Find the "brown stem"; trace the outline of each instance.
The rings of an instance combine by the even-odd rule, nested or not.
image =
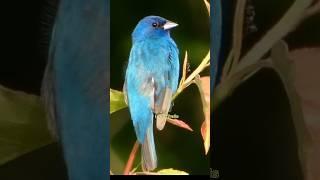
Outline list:
[[[124,175],[129,175],[133,165],[136,155],[138,148],[139,150],[139,145],[138,141],[136,141],[133,147],[128,160],[124,170]]]
[[[304,19],[305,17],[305,19],[318,13],[320,13],[320,1],[317,2],[306,10],[305,15]]]
[[[243,36],[242,38],[243,30],[243,25],[245,17],[246,0],[239,0],[236,6],[236,11],[234,16],[233,33],[233,53],[234,51],[233,57],[234,55],[231,67],[232,68],[231,71],[233,71],[235,66],[238,64],[240,58],[242,46]]]

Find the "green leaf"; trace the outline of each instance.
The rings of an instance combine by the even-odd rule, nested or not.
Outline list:
[[[1,165],[22,155],[32,151],[53,142],[53,139],[50,134],[47,128],[46,118],[44,110],[42,105],[38,96],[28,94],[21,92],[8,89],[0,85],[0,154],[0,165]]]
[[[185,172],[180,170],[176,170],[171,168],[167,169],[163,169],[158,171],[158,174],[163,175],[189,175],[189,174]]]
[[[190,175],[184,171],[172,169],[173,168],[168,168],[170,169],[164,169],[160,170],[157,172],[137,172],[131,174],[133,175]]]
[[[115,89],[110,89],[110,111],[111,115],[112,113],[124,108],[127,107],[127,106],[124,99],[124,95],[121,91],[113,90]]]

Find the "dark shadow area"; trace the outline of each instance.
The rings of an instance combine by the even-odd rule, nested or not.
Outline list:
[[[0,180],[16,180],[20,179],[27,180],[67,180],[67,173],[65,165],[60,147],[57,143],[53,143],[44,147],[22,156],[4,165],[0,166]]]
[[[48,46],[50,39],[50,35],[58,0],[37,0],[33,1],[4,1],[1,6],[0,16],[1,24],[0,43],[1,47],[0,60],[0,84],[10,89],[22,91],[33,94],[39,95],[41,83],[45,66],[47,60]],[[17,179],[32,180],[65,180],[67,176],[61,150],[57,143],[46,146],[24,155],[5,164],[0,166],[0,180],[13,180]]]
[[[44,14],[45,0],[37,0],[35,1],[5,1],[1,6],[1,11],[0,18],[2,26],[1,27],[0,40],[1,49],[0,58],[0,84],[12,89],[22,90],[29,93],[39,94],[41,82],[46,61],[44,56],[46,47],[41,46],[41,41],[48,41],[41,38],[45,34],[41,20]]]
[[[212,145],[212,155],[213,168],[219,170],[221,179],[226,180],[258,180],[302,180],[303,176],[298,157],[296,134],[291,114],[288,100],[281,82],[276,74],[271,70],[262,70],[238,88],[237,88],[233,95],[228,98],[216,111],[212,134],[213,138]]]
[[[258,73],[236,89],[234,93],[222,104],[218,108],[213,116],[211,128],[211,167],[219,171],[220,175],[220,179],[227,180],[258,180],[298,180],[303,179],[303,172],[298,158],[296,133],[290,110],[289,102],[282,83],[276,73],[271,70],[264,69]],[[251,23],[257,28],[257,31],[248,33],[244,35],[244,43],[242,49],[243,55],[274,26],[284,14],[294,1],[287,0],[281,1],[272,0],[268,1],[248,0],[249,4],[254,7],[255,15]],[[319,15],[316,15],[302,22],[295,30],[288,34],[284,39],[288,44],[290,50],[307,47],[318,47],[320,40],[319,30],[320,20]],[[218,73],[219,79],[224,64],[230,50],[232,43],[232,30],[235,6],[236,1],[228,0],[222,1],[223,11],[223,24],[222,47]]]

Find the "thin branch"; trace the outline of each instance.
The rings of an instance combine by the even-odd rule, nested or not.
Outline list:
[[[320,0],[318,2],[307,9],[305,13],[304,18],[305,19],[314,15],[318,13],[320,13]]]
[[[210,2],[207,1],[209,0],[204,0],[204,2],[206,6],[207,10],[209,14],[210,17]]]
[[[222,74],[221,81],[225,81],[224,80],[230,72],[231,68],[232,63],[233,64],[232,62],[234,58],[232,57],[234,57],[233,54],[233,49],[231,49],[228,55],[225,65],[224,64]]]
[[[136,156],[137,151],[139,148],[139,143],[140,142],[136,141],[133,147],[129,157],[126,165],[124,171],[124,175],[129,175],[131,170],[133,166],[134,161]]]
[[[203,71],[205,66],[210,60],[210,51],[209,51],[206,56],[197,68],[185,81],[185,85],[186,84],[192,81],[199,73]]]
[[[179,87],[182,85],[186,78],[187,67],[188,55],[187,50],[185,53],[184,63],[183,61],[182,75],[179,85]]]
[[[234,56],[231,68],[234,68],[238,63],[240,58],[242,46],[243,25],[244,23],[245,13],[246,1],[247,0],[239,0],[237,4],[235,13],[234,17],[233,34],[233,46]],[[231,70],[232,72],[232,69]]]
[[[215,110],[228,96],[232,94],[233,90],[246,80],[257,72],[262,68],[268,68],[272,67],[272,65],[268,59],[266,60],[261,60],[253,64],[247,66],[241,70],[226,77],[225,81],[223,81],[219,84],[217,86],[214,92],[213,99],[214,99],[213,104],[213,110]]]
[[[174,100],[185,88],[186,88],[191,84],[192,84],[195,77],[205,69],[210,62],[210,51],[209,51],[206,56],[202,61],[198,67],[194,70],[182,84],[182,85],[178,87],[177,91],[173,97]]]
[[[172,124],[181,128],[183,128],[192,132],[193,131],[188,124],[183,121],[178,119],[174,119],[168,118],[167,121],[168,122]]]
[[[309,7],[312,2],[312,0],[296,0],[286,13],[274,27],[269,31],[266,34],[259,42],[255,44],[253,48],[251,48],[249,52],[242,58],[235,70],[235,72],[240,71],[247,66],[251,64],[253,64],[261,58],[266,52],[270,50],[275,43],[285,36],[290,32],[298,25],[300,21],[302,16],[307,8]]]

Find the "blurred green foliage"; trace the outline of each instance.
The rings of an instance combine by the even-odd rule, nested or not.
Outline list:
[[[44,146],[48,144],[53,142],[53,140],[48,130],[47,131],[46,117],[42,105],[38,96],[28,94],[21,92],[8,89],[0,85],[0,154],[0,166],[22,155]]]
[[[305,124],[302,114],[300,96],[296,93],[293,61],[290,56],[290,50],[307,46],[319,46],[319,34],[317,30],[319,26],[319,18],[315,16],[301,23],[312,1],[308,0],[282,1],[249,1],[254,5],[256,17],[253,23],[258,27],[258,31],[246,33],[244,40],[239,36],[226,35],[232,40],[239,38],[244,46],[242,50],[234,45],[233,51],[241,51],[242,56],[240,62],[234,66],[235,71],[227,74],[218,86],[213,100],[222,99],[215,110],[215,119],[213,127],[213,168],[218,169],[224,179],[295,179],[299,180],[309,176],[306,172],[306,161],[307,153],[311,151],[308,146],[308,133],[305,133]],[[228,88],[235,84],[234,91],[227,96],[223,96],[229,92]],[[235,26],[235,34],[239,32],[240,23]],[[234,17],[238,20],[242,17],[238,14]],[[225,64],[230,64],[230,58]],[[220,99],[218,94],[225,97]],[[306,62],[307,59],[300,59]],[[221,90],[220,87],[227,87]],[[284,39],[288,41],[279,41]]]

